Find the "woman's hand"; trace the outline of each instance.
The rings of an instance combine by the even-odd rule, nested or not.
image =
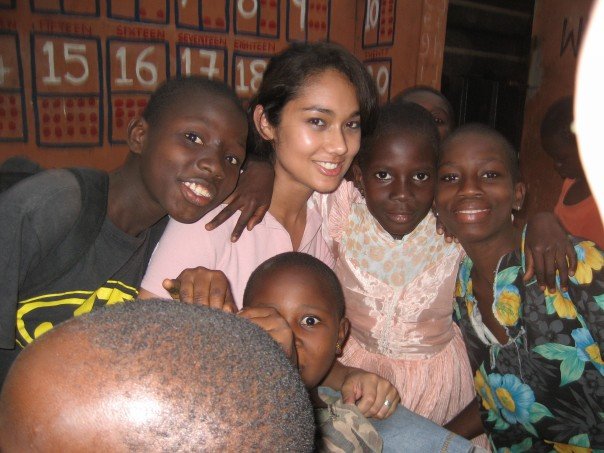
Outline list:
[[[524,278],[525,283],[535,276],[542,291],[547,287],[552,292],[556,292],[556,271],[558,271],[562,292],[568,290],[568,277],[573,276],[577,265],[577,260],[574,248],[565,231],[553,213],[547,212],[541,212],[531,217],[528,221],[524,249],[526,261],[526,270]]]
[[[165,289],[169,292],[173,299],[187,303],[197,305],[202,305],[232,313],[237,313],[237,308],[233,298],[228,280],[223,272],[216,270],[210,270],[200,266],[192,269],[186,269],[180,273],[178,277],[174,279],[165,279],[162,284]]]
[[[248,157],[244,171],[240,176],[236,189],[227,200],[228,205],[206,225],[206,230],[212,230],[228,219],[237,211],[241,211],[240,215],[231,236],[231,241],[236,242],[247,225],[247,230],[252,230],[263,218],[269,208],[272,196],[274,177],[274,170],[272,165],[267,162],[255,160]]]

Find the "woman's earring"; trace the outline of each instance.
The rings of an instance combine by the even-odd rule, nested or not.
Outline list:
[[[336,344],[336,355],[341,355],[342,351],[342,348],[340,343],[338,341]]]

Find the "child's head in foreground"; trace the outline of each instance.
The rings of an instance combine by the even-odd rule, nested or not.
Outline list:
[[[455,114],[452,105],[448,100],[440,91],[428,86],[416,86],[407,89],[398,94],[391,102],[411,102],[419,105],[426,109],[432,116],[433,121],[438,129],[441,140],[445,139],[455,127]]]
[[[233,91],[223,83],[200,77],[189,77],[181,79],[173,79],[166,82],[153,93],[141,117],[132,120],[128,126],[129,161],[139,159],[141,178],[149,197],[172,217],[181,222],[188,223],[194,222],[222,202],[235,188],[241,167],[246,156],[247,121],[245,113]]]
[[[0,448],[3,452],[24,451],[235,451],[272,449],[276,451],[312,451],[314,428],[312,410],[304,386],[280,349],[263,330],[247,321],[215,309],[156,299],[109,306],[65,322],[36,340],[21,353],[11,369],[0,395]]]
[[[287,322],[293,333],[298,359],[298,367],[303,381],[308,389],[316,387],[328,373],[341,350],[348,334],[349,323],[344,314],[345,308],[343,291],[336,275],[326,264],[308,254],[297,252],[287,252],[275,256],[264,262],[252,273],[246,287],[243,300],[243,308],[274,308]]]
[[[561,177],[573,179],[584,178],[584,174],[579,155],[576,137],[571,129],[573,122],[573,97],[569,96],[560,99],[550,106],[545,114],[542,122],[540,131],[542,147],[546,152],[554,161],[555,168]]]
[[[507,234],[514,229],[511,216],[513,210],[519,210],[522,206],[525,193],[525,186],[521,181],[516,151],[507,139],[500,133],[488,126],[480,124],[468,124],[459,128],[450,135],[442,145],[439,159],[437,188],[435,200],[438,214],[445,225],[461,242],[481,241],[493,238],[500,234]]]
[[[364,196],[369,210],[385,231],[398,240],[413,231],[433,206],[435,179],[439,142],[438,132],[429,113],[418,105],[406,102],[385,104],[380,110],[378,124],[372,136],[363,141],[363,145],[353,166],[355,181]]]

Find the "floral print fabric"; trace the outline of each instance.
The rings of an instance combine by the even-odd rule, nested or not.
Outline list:
[[[474,375],[475,388],[480,400],[481,418],[495,451],[506,452],[578,452],[604,449],[604,364],[601,352],[604,346],[604,258],[602,253],[592,242],[573,240],[579,264],[567,291],[541,292],[535,280],[524,283],[524,254],[520,251],[506,255],[501,259],[495,277],[493,311],[495,317],[508,333],[509,343],[501,345],[482,322],[477,302],[472,293],[471,260],[467,257],[462,261],[457,282],[455,315],[463,333]]]

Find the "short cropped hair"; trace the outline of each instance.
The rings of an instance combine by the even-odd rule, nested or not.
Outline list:
[[[155,126],[160,123],[164,115],[169,114],[173,114],[175,107],[182,102],[190,102],[190,99],[196,94],[205,94],[218,97],[233,104],[233,107],[243,115],[245,115],[245,111],[235,93],[231,88],[222,82],[215,80],[211,80],[205,77],[199,76],[189,76],[182,78],[176,78],[168,80],[158,87],[151,95],[142,116],[150,125]]]
[[[263,75],[263,79],[257,93],[250,103],[249,108],[248,119],[252,119],[254,110],[257,105],[263,106],[266,117],[273,126],[279,126],[281,113],[286,104],[297,96],[307,79],[330,69],[338,71],[351,82],[356,92],[359,106],[362,136],[371,134],[375,125],[378,102],[376,85],[365,67],[356,57],[343,47],[335,43],[319,42],[312,43],[294,43],[280,53],[271,58]],[[274,151],[271,142],[263,139],[252,123],[249,128],[257,154],[270,158],[274,155]]]
[[[370,157],[374,144],[383,136],[393,132],[423,138],[434,151],[435,165],[438,154],[440,140],[438,130],[433,121],[431,114],[425,108],[413,103],[400,101],[386,104],[381,107],[378,114],[378,120],[376,128],[373,135],[362,140],[361,148],[357,157],[357,163],[363,169]]]
[[[117,384],[131,386],[133,392],[141,389],[167,407],[162,413],[161,422],[153,421],[129,430],[128,417],[124,416],[124,430],[119,435],[123,444],[136,451],[312,451],[315,428],[310,401],[298,373],[291,365],[280,348],[265,331],[245,319],[210,308],[166,300],[152,299],[109,306],[69,320],[47,333],[24,351],[14,364],[27,357],[31,349],[41,348],[48,339],[61,335],[74,341],[73,349],[55,360],[66,360],[65,370],[60,372],[68,382],[78,374],[90,374],[85,391],[93,397],[97,392],[109,396]],[[87,412],[76,407],[81,413],[82,422],[94,427],[94,420],[85,420]],[[82,365],[71,371],[69,364],[81,358]],[[103,435],[103,428],[99,426],[99,436]]]
[[[430,86],[424,85],[418,85],[406,89],[401,92],[392,99],[392,102],[409,102],[408,98],[412,95],[417,93],[428,92],[440,98],[443,102],[445,106],[448,115],[451,121],[451,129],[455,126],[456,121],[455,114],[453,107],[449,100],[438,90]]]
[[[320,260],[308,254],[299,252],[286,252],[277,255],[263,262],[254,270],[249,279],[244,292],[243,301],[243,306],[248,306],[250,302],[250,297],[253,295],[255,287],[265,278],[273,272],[286,268],[290,268],[295,271],[297,269],[302,269],[312,273],[324,283],[324,290],[329,293],[329,300],[333,301],[339,319],[343,318],[345,314],[345,301],[342,287],[336,275],[332,269]]]
[[[452,141],[461,136],[467,134],[475,134],[487,137],[491,139],[497,143],[505,154],[508,164],[513,183],[519,182],[521,178],[519,166],[518,154],[509,140],[499,132],[490,126],[480,123],[468,123],[456,129],[444,140],[441,148],[444,150]],[[442,151],[439,157],[442,157]]]

